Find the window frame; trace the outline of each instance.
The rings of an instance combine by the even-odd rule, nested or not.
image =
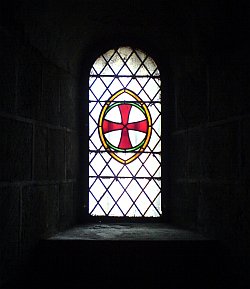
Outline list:
[[[106,223],[119,222],[124,222],[131,223],[135,222],[142,223],[152,222],[157,223],[168,221],[170,186],[170,173],[168,169],[170,166],[170,157],[167,152],[168,151],[170,130],[168,129],[172,124],[169,117],[166,119],[162,118],[161,130],[162,152],[161,168],[162,174],[161,192],[162,214],[160,217],[132,217],[92,216],[89,214],[88,205],[89,188],[88,155],[88,133],[89,135],[88,124],[89,115],[88,108],[89,86],[89,74],[93,64],[100,55],[111,49],[117,49],[123,46],[129,46],[143,51],[155,61],[161,74],[161,89],[162,101],[161,99],[162,108],[161,112],[162,116],[167,115],[173,119],[169,104],[170,95],[173,95],[172,85],[169,81],[170,69],[164,69],[164,68],[169,68],[169,63],[167,55],[162,56],[157,47],[153,45],[149,46],[149,42],[134,40],[125,41],[106,41],[104,46],[102,42],[89,49],[88,57],[82,59],[80,71],[81,78],[79,80],[80,97],[79,114],[79,168],[78,187],[79,189],[77,215],[80,223],[91,222],[102,222]]]

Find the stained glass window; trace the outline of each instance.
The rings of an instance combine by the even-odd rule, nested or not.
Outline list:
[[[161,88],[160,73],[153,59],[140,50],[129,47],[122,47],[107,51],[96,60],[90,72],[89,81],[89,214],[93,216],[137,217],[160,217],[162,212],[161,207]]]

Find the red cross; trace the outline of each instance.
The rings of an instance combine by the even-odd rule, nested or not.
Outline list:
[[[118,106],[120,111],[122,121],[119,123],[107,120],[104,120],[102,125],[103,131],[104,134],[109,132],[118,130],[122,130],[121,137],[118,148],[123,149],[128,149],[132,148],[132,145],[130,140],[128,130],[133,130],[142,132],[146,133],[148,129],[148,124],[146,118],[145,120],[131,123],[128,123],[129,116],[132,106],[131,104],[121,104]]]

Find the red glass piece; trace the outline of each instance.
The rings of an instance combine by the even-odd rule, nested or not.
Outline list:
[[[110,132],[118,130],[122,130],[120,142],[118,147],[121,149],[128,149],[132,148],[132,146],[129,135],[129,130],[133,130],[142,132],[146,133],[148,129],[148,123],[146,119],[141,121],[130,123],[128,123],[130,111],[131,111],[132,105],[130,104],[120,104],[119,107],[120,112],[121,116],[121,123],[118,123],[107,120],[103,120],[102,129],[103,127],[103,132],[104,134]]]
[[[119,104],[119,109],[121,114],[122,122],[123,125],[126,126],[128,122],[129,115],[132,105],[130,104],[121,104],[120,106]]]
[[[103,127],[103,132],[104,134],[112,131],[119,130],[123,129],[124,127],[124,125],[120,123],[116,123],[108,120],[103,120],[102,129]]]
[[[121,149],[128,149],[132,148],[132,145],[129,137],[128,130],[125,126],[122,131],[122,133],[119,145],[118,147]]]
[[[130,130],[133,130],[142,132],[146,133],[148,129],[148,124],[146,118],[145,120],[137,122],[127,124],[127,128]]]

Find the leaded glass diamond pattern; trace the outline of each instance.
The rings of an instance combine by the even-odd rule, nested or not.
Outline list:
[[[161,88],[160,73],[153,59],[141,51],[130,47],[123,47],[110,50],[99,57],[95,62],[90,72],[89,83],[89,214],[95,216],[136,217],[159,217],[161,213]],[[101,115],[104,119],[104,124],[108,126],[103,135],[100,123]],[[126,143],[132,147],[138,145],[135,149],[129,149],[124,145],[125,141],[121,141],[122,136],[126,139]],[[126,118],[121,112],[125,110]],[[150,129],[150,133],[146,133],[146,129]],[[112,143],[112,147],[107,146]],[[125,118],[126,122],[122,124]]]

